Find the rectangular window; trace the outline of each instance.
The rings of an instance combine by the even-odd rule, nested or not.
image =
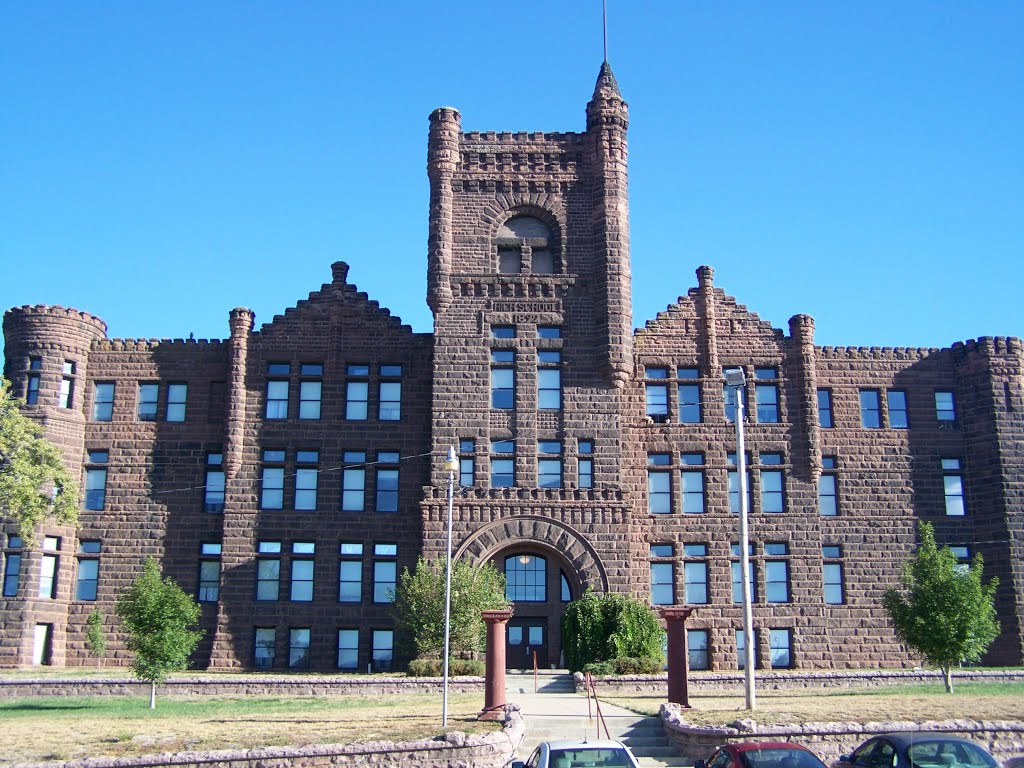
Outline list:
[[[708,630],[702,629],[687,629],[688,668],[692,671],[710,670],[709,637]]]
[[[510,339],[516,337],[516,330],[515,326],[504,326],[496,325],[491,327],[491,337],[498,339]]]
[[[289,659],[288,663],[289,669],[309,669],[310,660],[311,628],[292,628],[289,632]]]
[[[732,596],[733,603],[740,604],[743,602],[742,594],[741,565],[740,561],[732,561],[731,566]],[[751,598],[751,603],[756,602],[756,585],[754,563],[751,559],[749,563],[749,569],[748,573],[749,579]],[[738,552],[738,546],[735,551]]]
[[[651,467],[663,467],[668,465],[670,461],[670,454],[648,454],[648,495],[649,513],[654,514],[671,514],[672,508],[671,471],[664,469],[655,469]]]
[[[58,570],[58,555],[44,554],[42,560],[38,593],[38,597],[44,599],[53,599],[56,597],[57,587],[56,575]]]
[[[137,410],[137,420],[148,422],[156,421],[157,417],[159,392],[159,383],[139,383],[138,387]]]
[[[266,391],[266,419],[279,420],[288,418],[289,380],[268,380]]]
[[[936,391],[934,396],[935,400],[936,416],[940,428],[951,428],[956,426],[956,408],[953,391]]]
[[[668,385],[664,383],[657,383],[657,380],[663,380],[668,378],[668,368],[654,368],[648,367],[645,371],[645,385],[646,415],[655,423],[667,423],[669,410],[668,401]]]
[[[95,465],[106,465],[109,456],[108,451],[88,451],[88,463],[92,465],[86,468],[85,510],[100,511],[105,508],[105,495],[107,476],[107,467]]]
[[[357,365],[349,365],[347,369],[346,396],[346,420],[366,420],[368,416],[368,386],[369,366],[361,364]]]
[[[339,564],[339,583],[338,602],[357,603],[362,602],[362,564],[363,544],[355,542],[341,542],[339,550],[341,557]]]
[[[276,628],[256,628],[254,640],[254,666],[258,669],[272,669],[275,661],[276,641]]]
[[[511,350],[491,350],[491,408],[496,409],[513,409],[515,397],[515,375],[514,370],[515,352]]]
[[[965,516],[965,509],[961,461],[956,458],[944,458],[940,460],[943,473],[944,498],[945,502],[945,512],[947,516]]]
[[[393,663],[393,631],[389,630],[373,630],[372,635],[372,667],[374,671],[390,671]]]
[[[219,598],[219,592],[221,569],[220,559],[222,548],[221,543],[202,543],[200,549],[200,560],[199,583],[197,596],[198,602],[216,602]]]
[[[379,382],[379,409],[378,418],[382,421],[398,421],[401,417],[401,395],[402,385],[400,378],[402,374],[402,365],[380,365],[380,379],[395,378],[400,380],[383,381]]]
[[[94,557],[82,557],[82,555],[91,555],[98,554],[101,550],[101,542],[97,540],[82,540],[79,545],[79,556],[75,595],[75,600],[82,600],[93,601],[97,599],[99,558]]]
[[[313,600],[314,574],[314,560],[302,558],[293,558],[291,562],[290,595],[290,600],[294,602],[308,602]],[[293,546],[293,553],[300,544],[296,542]]]
[[[277,601],[279,597],[280,569],[280,557],[265,557],[265,555],[276,555],[281,553],[281,543],[277,541],[259,541],[257,548],[258,557],[257,564],[257,580],[256,601]]]
[[[261,488],[261,509],[276,510],[283,509],[284,483],[284,466],[271,466],[271,464],[283,464],[285,457],[285,451],[274,449],[263,450],[263,459],[264,465],[262,469]]]
[[[737,667],[741,670],[745,669],[746,656],[745,635],[744,630],[740,629],[736,631]],[[754,660],[755,668],[760,668],[760,662],[757,656],[757,649],[759,633],[756,629],[752,631],[752,645],[754,649]]]
[[[562,488],[562,471],[561,444],[557,441],[542,440],[538,442],[538,484],[540,488]]]
[[[99,422],[110,422],[112,419],[113,405],[115,390],[115,382],[96,382],[94,386],[92,420]],[[38,386],[38,376],[37,378],[37,388]]]
[[[907,429],[909,425],[906,392],[899,390],[887,390],[887,404],[889,427],[893,429]]]
[[[343,670],[354,670],[358,668],[358,629],[338,629],[337,657],[337,668]]]
[[[768,560],[765,564],[765,586],[766,602],[771,603],[790,603],[789,578],[789,565],[787,560]]]
[[[757,418],[758,423],[780,423],[779,400],[779,392],[777,383],[764,383],[768,381],[776,381],[778,377],[776,368],[755,368],[755,378],[757,382],[755,386],[755,399]]]
[[[678,386],[679,418],[679,423],[702,423],[702,414],[701,389],[700,384],[691,383],[685,384],[681,382]],[[680,369],[680,378],[684,378],[681,372],[692,369]]]
[[[299,385],[299,419],[316,420],[320,419],[321,409],[322,381],[318,380],[302,380]]]
[[[27,374],[26,380],[25,401],[27,405],[36,405],[38,401],[40,382],[40,374]]]
[[[730,512],[738,514],[740,510],[739,479],[738,471],[735,469],[729,469],[727,477],[728,483]],[[752,509],[751,496],[752,490],[751,475],[749,469],[745,473],[746,486],[745,487],[746,493],[745,494],[748,513]],[[727,453],[727,462],[730,467],[736,467],[737,458],[735,453]],[[749,456],[745,456],[746,462],[746,467],[750,466]]]
[[[472,487],[475,483],[475,441],[472,439],[460,439],[459,444],[459,483],[460,487]]]
[[[683,512],[687,514],[701,514],[705,512],[704,480],[704,470],[697,470],[683,469],[680,474],[680,483],[683,506]],[[681,463],[685,466],[703,465],[704,459],[703,454],[682,454]]]
[[[343,511],[364,511],[365,505],[365,452],[357,451],[346,451],[343,455],[344,467],[342,475],[342,502],[341,507]]]
[[[650,578],[651,602],[655,605],[670,605],[674,603],[674,567],[672,563],[651,562],[650,567]]]
[[[785,511],[784,490],[784,473],[780,470],[762,470],[760,472],[760,493],[761,511],[765,513],[781,513]]]
[[[376,503],[375,507],[377,512],[397,512],[399,507],[399,470],[397,466],[399,461],[399,452],[379,451],[377,455],[378,468],[376,472]]]
[[[834,424],[833,420],[832,399],[832,394],[830,389],[817,389],[817,408],[820,428],[833,428]]]
[[[397,563],[394,559],[397,553],[397,545],[377,544],[374,549],[373,576],[373,603],[390,603],[394,601],[394,592],[397,579]],[[376,559],[378,558],[390,558],[388,559]]]
[[[514,487],[514,442],[510,440],[493,440],[491,444],[491,456],[490,460],[491,470],[491,476],[490,483],[492,488],[505,487]]]
[[[62,369],[63,374],[60,386],[59,397],[59,405],[61,408],[68,409],[72,408],[74,403],[74,378],[76,370],[76,364],[72,361],[65,360]]]
[[[770,656],[771,668],[776,669],[790,668],[793,666],[791,653],[792,631],[789,629],[769,629],[770,641]]]
[[[703,559],[697,560],[688,559],[692,557],[705,558],[707,550],[706,545],[685,545],[684,552],[687,558],[684,564],[685,596],[686,604],[705,604],[709,603],[708,572],[707,562]]]
[[[184,422],[186,417],[187,388],[187,384],[183,383],[170,383],[167,388],[167,400],[165,414],[165,420],[168,422]]]
[[[537,339],[561,339],[561,328],[558,326],[537,326]]]
[[[818,492],[818,507],[820,516],[836,516],[838,512],[837,476],[834,474],[828,474],[824,473],[819,477]]]
[[[537,353],[540,366],[538,370],[538,409],[545,410],[557,410],[561,408],[561,370],[559,366],[561,362],[561,352],[554,350],[542,350]]]
[[[837,562],[827,562],[823,564],[823,599],[826,604],[832,604],[836,605],[844,603],[844,598],[842,564]]]
[[[593,472],[594,468],[593,463],[593,441],[589,440],[580,440],[578,443],[578,467],[579,487],[585,489],[593,488],[594,482]]]
[[[204,494],[204,511],[212,513],[223,513],[225,497],[225,474],[223,468],[223,453],[207,453]]]
[[[296,455],[295,494],[294,508],[298,511],[312,511],[317,509],[318,485],[318,471],[319,452],[310,450],[297,450]]]
[[[6,552],[3,583],[3,597],[13,597],[17,596],[20,578],[21,554],[14,552]],[[14,536],[9,541],[9,546],[14,547]]]
[[[880,403],[880,395],[878,390],[868,389],[861,389],[859,393],[861,417],[861,426],[864,428],[876,429],[881,427]]]

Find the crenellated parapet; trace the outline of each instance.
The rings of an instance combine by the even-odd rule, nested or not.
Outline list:
[[[844,347],[832,346],[818,347],[818,355],[824,359],[865,359],[895,361],[913,361],[925,359],[949,351],[938,348],[908,347],[861,347],[848,346]]]

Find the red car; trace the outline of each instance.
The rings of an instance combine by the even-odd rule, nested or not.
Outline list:
[[[693,768],[826,768],[825,764],[810,750],[800,745],[786,742],[751,742],[747,743],[731,743],[719,747],[709,760],[696,760]]]

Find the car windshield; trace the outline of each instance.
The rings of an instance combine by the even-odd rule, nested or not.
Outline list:
[[[633,764],[623,748],[589,748],[581,747],[572,749],[556,749],[551,751],[549,761],[549,768],[633,768]]]
[[[989,754],[979,747],[969,742],[935,739],[916,741],[909,746],[907,751],[911,766],[918,768],[996,768],[997,763]]]
[[[746,750],[739,753],[741,762],[745,768],[825,768],[824,764],[813,754],[803,750],[784,748],[770,748]]]

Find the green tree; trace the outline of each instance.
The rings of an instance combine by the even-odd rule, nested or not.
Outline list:
[[[982,582],[983,563],[980,555],[976,554],[969,568],[959,564],[955,554],[947,547],[937,548],[933,526],[925,522],[919,522],[920,541],[916,554],[903,566],[902,583],[905,593],[891,587],[883,596],[883,604],[890,616],[899,639],[920,653],[928,663],[940,668],[943,672],[946,691],[953,693],[952,668],[960,663],[977,661],[1000,632],[993,601],[998,581],[993,578],[987,583]]]
[[[87,622],[87,629],[85,639],[86,645],[89,652],[97,661],[97,666],[100,666],[100,660],[106,652],[106,641],[103,626],[103,616],[98,608],[94,608],[89,615]]]
[[[569,603],[563,615],[561,626],[566,663],[571,671],[581,671],[586,664],[624,658],[662,659],[662,631],[655,613],[646,602],[635,597],[616,593],[597,594],[589,590],[580,598]]]
[[[394,596],[392,610],[398,629],[412,645],[416,656],[440,658],[443,652],[444,632],[445,564],[443,559],[429,561],[420,557],[413,572],[403,568]],[[485,650],[486,628],[480,611],[506,609],[511,606],[505,596],[505,578],[490,562],[475,566],[463,560],[454,560],[452,568],[450,625],[450,652],[454,654]]]
[[[189,656],[195,648],[203,633],[193,629],[199,618],[200,608],[194,599],[188,595],[170,578],[162,579],[157,561],[148,557],[144,562],[142,574],[117,598],[116,614],[122,620],[129,635],[128,647],[135,655],[132,666],[135,677],[151,683],[150,708],[155,708],[155,687],[164,681],[170,672],[185,670]]]
[[[10,382],[0,379],[0,515],[14,521],[23,540],[30,543],[34,542],[37,528],[48,515],[52,515],[61,524],[76,525],[79,498],[77,485],[61,461],[61,452],[42,437],[40,428],[18,410],[20,401],[10,396]]]

